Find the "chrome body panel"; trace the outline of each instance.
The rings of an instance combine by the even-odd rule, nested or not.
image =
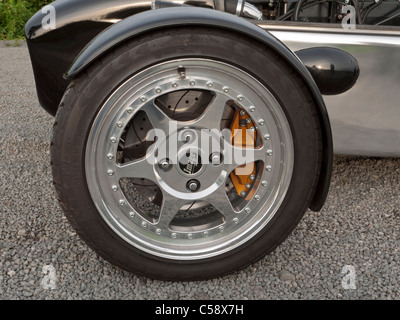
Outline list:
[[[359,79],[352,89],[340,95],[324,97],[331,123],[334,143],[335,154],[395,157],[400,157],[400,31],[380,30],[346,30],[339,28],[284,26],[269,25],[260,23],[259,26],[270,32],[290,48],[293,52],[307,48],[320,46],[335,47],[346,51],[357,59],[361,71]]]

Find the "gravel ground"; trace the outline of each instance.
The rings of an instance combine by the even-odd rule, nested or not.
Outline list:
[[[0,298],[7,299],[400,299],[399,247],[400,231],[400,159],[345,157],[335,157],[333,180],[328,200],[323,210],[319,213],[307,212],[293,234],[273,253],[251,267],[226,277],[209,281],[180,283],[163,282],[134,276],[111,265],[100,258],[81,241],[64,217],[52,186],[49,164],[49,147],[53,119],[38,105],[26,44],[22,42],[19,47],[7,47],[3,42],[0,46],[0,149]],[[354,267],[355,277],[355,288],[342,287],[342,268],[347,265]],[[55,267],[51,273],[56,275],[55,281],[42,283],[44,278],[43,267],[49,265]]]

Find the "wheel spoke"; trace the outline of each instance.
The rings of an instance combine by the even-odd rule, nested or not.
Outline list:
[[[156,182],[154,171],[154,166],[152,162],[153,155],[151,153],[149,156],[124,164],[116,166],[116,172],[115,172],[117,180],[124,178],[144,178]]]
[[[203,114],[198,120],[194,121],[191,125],[195,125],[201,127],[211,129],[216,129],[220,130],[220,125],[222,120],[222,116],[224,111],[224,108],[227,102],[227,97],[221,94],[217,93],[212,101]]]
[[[227,172],[230,173],[234,170],[239,167],[244,166],[242,175],[247,175],[251,173],[250,169],[250,165],[258,161],[265,161],[266,157],[266,152],[264,147],[258,148],[241,148],[233,146],[228,144],[227,151],[228,149],[227,155],[225,159],[224,167]],[[245,171],[250,171],[246,173]]]
[[[205,200],[222,214],[226,217],[227,217],[234,213],[235,211],[231,203],[225,190],[225,184],[222,184],[217,190],[208,197]]]
[[[169,226],[171,222],[178,213],[178,212],[187,202],[187,201],[180,199],[177,198],[170,195],[165,192],[163,192],[163,199],[159,218],[156,224],[157,227],[163,229],[169,229]]]
[[[156,136],[160,139],[164,138],[169,135],[169,133],[176,131],[177,126],[177,122],[172,119],[165,114],[154,102],[154,99],[141,107],[141,110],[145,112],[156,131]]]

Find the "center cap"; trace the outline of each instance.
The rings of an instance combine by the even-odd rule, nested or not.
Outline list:
[[[185,174],[190,176],[196,174],[201,170],[203,165],[199,150],[196,148],[189,148],[186,152],[179,160],[179,167],[181,171]]]

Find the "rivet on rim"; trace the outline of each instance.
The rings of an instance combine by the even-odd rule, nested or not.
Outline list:
[[[130,212],[129,215],[132,219],[135,215],[135,213],[134,212]]]
[[[113,154],[112,153],[108,153],[107,156],[108,159],[111,160],[114,158]]]
[[[173,233],[172,232],[171,237],[175,239],[177,237],[177,233]]]
[[[270,138],[270,134],[266,134],[265,136],[264,134],[264,139],[267,140],[271,139]]]
[[[259,125],[264,125],[265,122],[264,119],[261,119],[258,121]]]
[[[230,88],[226,86],[225,87],[224,85],[223,90],[225,93],[229,92]]]
[[[162,92],[162,88],[160,87],[156,87],[158,88],[155,88],[156,93],[161,93]]]
[[[113,185],[112,188],[112,189],[115,193],[118,189],[118,186],[117,185]]]
[[[124,124],[120,121],[117,122],[117,127],[121,128],[123,125]]]
[[[192,239],[193,237],[193,236],[190,232],[187,236],[188,239]]]
[[[267,187],[268,184],[267,181],[262,181],[262,183],[261,183],[263,187]]]
[[[114,137],[111,137],[110,140],[113,144],[114,143],[118,140]]]
[[[238,95],[237,98],[239,101],[243,101],[244,97],[242,95]]]
[[[113,176],[114,172],[114,171],[110,169],[110,170],[107,171],[107,173],[109,176]]]
[[[141,96],[140,99],[142,102],[146,102],[147,101],[147,97],[145,96]]]
[[[204,231],[203,234],[204,237],[206,237],[210,234],[209,233],[208,231]]]
[[[236,225],[239,221],[239,220],[236,216],[233,220],[233,221]]]
[[[266,170],[270,172],[272,169],[272,168],[269,164],[267,167],[266,165]]]
[[[224,227],[223,226],[219,226],[218,228],[220,232],[224,231]]]
[[[258,202],[260,199],[261,199],[259,195],[256,195],[255,198]]]
[[[267,153],[268,156],[270,156],[274,153],[273,152],[272,150],[268,150]]]
[[[247,214],[251,212],[251,209],[249,208],[245,208],[245,211]]]
[[[147,226],[147,222],[146,221],[142,221],[141,226],[142,224],[142,227],[146,228]]]
[[[214,85],[214,83],[212,81],[208,81],[207,84],[208,87],[213,87]]]
[[[161,229],[156,229],[156,234],[159,235],[161,234]]]
[[[119,203],[121,206],[125,205],[125,201],[126,200],[122,199],[120,201],[119,199]]]
[[[172,87],[176,88],[177,86],[178,88],[178,83],[177,82],[173,82],[172,85]]]
[[[133,108],[132,107],[128,107],[130,108],[127,108],[127,113],[129,113],[129,114],[133,112]]]
[[[255,108],[256,107],[252,106],[249,108],[250,112],[255,112]]]
[[[192,80],[189,82],[191,86],[195,86],[196,85],[196,81],[194,80]]]

